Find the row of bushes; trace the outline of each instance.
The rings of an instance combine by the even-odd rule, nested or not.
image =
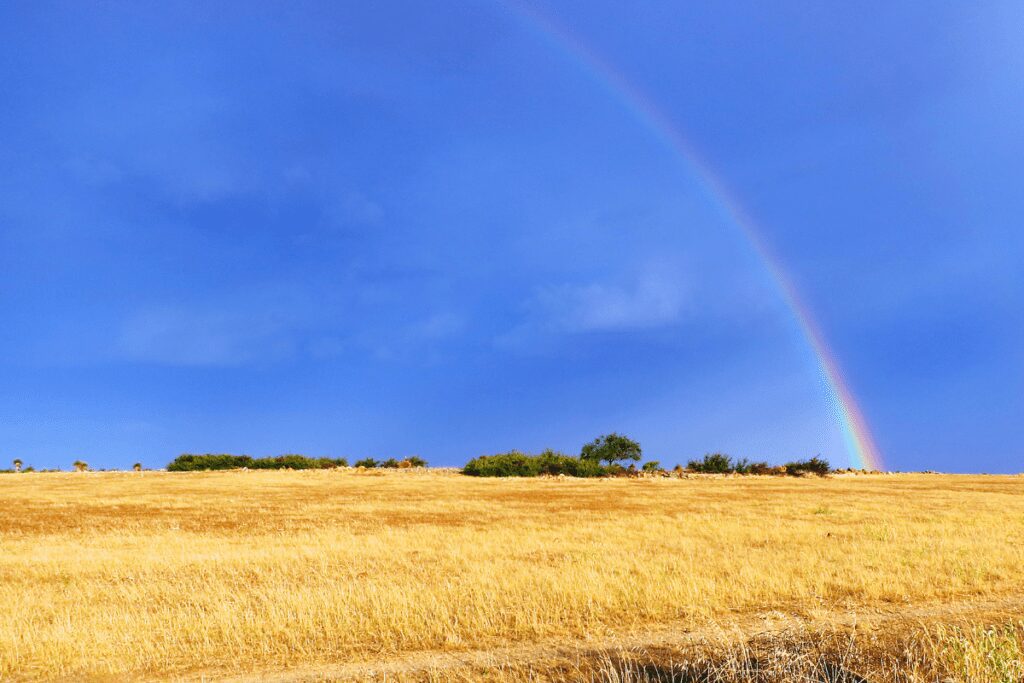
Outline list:
[[[807,460],[790,462],[780,466],[773,466],[763,461],[752,462],[746,459],[733,460],[730,456],[718,453],[704,455],[703,460],[693,460],[689,462],[686,469],[693,472],[726,474],[731,473],[761,475],[782,475],[799,476],[805,474],[815,474],[823,477],[832,471],[830,465],[826,460],[816,457]]]
[[[167,467],[168,471],[224,470],[241,468],[256,469],[328,469],[348,466],[348,461],[343,458],[311,458],[300,455],[290,454],[273,457],[256,458],[246,455],[216,454],[183,454],[174,459]]]
[[[498,477],[533,477],[543,475],[561,475],[579,477],[600,477],[609,474],[608,468],[595,461],[569,456],[549,449],[537,455],[531,455],[515,450],[507,453],[481,456],[471,460],[462,468],[462,473],[471,476]]]
[[[536,456],[514,450],[507,453],[477,457],[467,463],[462,470],[463,474],[474,476],[503,476],[528,477],[544,475],[561,475],[579,477],[594,477],[607,476],[624,469],[618,461],[639,461],[642,453],[639,443],[615,432],[600,437],[582,446],[579,458],[548,449]]]
[[[629,465],[627,468],[617,463],[604,465],[592,460],[570,456],[549,449],[535,456],[515,450],[506,453],[480,456],[471,460],[462,468],[462,474],[482,477],[536,477],[542,475],[563,475],[573,477],[605,477],[631,475],[641,471],[649,474],[668,474],[668,472],[656,461],[645,462],[638,471],[635,465]],[[765,462],[733,461],[726,456],[706,456],[705,460],[691,461],[686,468],[677,465],[673,471],[676,473],[742,474],[749,475],[801,476],[805,474],[824,476],[832,470],[826,461],[816,457],[806,461],[794,461],[781,466],[772,466]],[[723,457],[729,461],[723,464],[718,458]],[[707,457],[714,457],[709,463]]]
[[[330,469],[349,466],[346,458],[312,458],[300,455],[290,454],[273,457],[254,458],[247,455],[215,454],[184,454],[179,456],[167,466],[167,471],[193,471],[224,470],[245,468],[250,469],[290,469],[297,470],[320,469]],[[428,463],[417,455],[400,461],[393,458],[379,462],[371,458],[362,459],[356,462],[353,466],[367,468],[402,468],[425,467]]]
[[[418,468],[427,466],[427,461],[417,456],[413,456],[402,460],[398,460],[393,457],[383,461],[378,461],[372,458],[367,458],[356,461],[353,466],[359,468]]]
[[[515,450],[502,454],[480,456],[469,461],[462,469],[463,474],[474,476],[505,477],[531,477],[545,475],[561,475],[579,477],[593,477],[631,475],[637,472],[635,462],[625,468],[620,462],[641,461],[642,450],[639,444],[625,436],[613,433],[598,438],[582,447],[579,457],[574,457],[548,449],[536,456]],[[690,472],[727,474],[784,475],[799,476],[805,474],[827,475],[831,470],[829,463],[819,457],[803,461],[794,461],[781,466],[772,466],[765,462],[751,462],[746,459],[734,460],[725,454],[707,454],[703,459],[690,461],[685,469],[677,464],[675,468],[676,473]],[[648,461],[641,466],[641,472],[668,475],[658,461]]]

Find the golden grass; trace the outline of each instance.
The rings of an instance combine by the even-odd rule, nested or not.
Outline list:
[[[509,644],[612,640],[658,627],[688,630],[771,611],[811,619],[927,605],[1024,598],[1024,477],[909,475],[815,479],[749,478],[638,480],[473,479],[446,472],[366,472],[342,470],[294,472],[16,474],[0,479],[0,678],[140,676],[266,672],[302,665],[381,660],[418,651],[484,650]]]
[[[595,683],[878,683],[1021,683],[1024,679],[1024,622],[1010,622],[997,626],[958,626],[901,624],[899,630],[877,633],[845,629],[806,630],[794,629],[753,638],[695,643],[688,648],[654,651],[613,651],[593,654],[576,665],[551,672],[530,672],[550,681],[591,681]],[[498,680],[529,680],[531,673],[506,669]],[[452,680],[442,671],[431,675],[440,680]],[[480,680],[476,674],[467,680]]]

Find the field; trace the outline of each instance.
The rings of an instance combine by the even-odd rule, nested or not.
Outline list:
[[[864,675],[830,680],[1023,680],[1021,615],[1024,609],[1024,476],[867,475],[822,478],[566,479],[474,479],[446,471],[339,471],[238,471],[211,473],[25,473],[0,477],[0,679],[96,680],[237,679],[279,680],[578,680],[786,680],[785,667],[814,669],[821,680],[838,670]]]

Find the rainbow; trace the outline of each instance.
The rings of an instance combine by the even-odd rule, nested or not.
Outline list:
[[[721,179],[698,154],[686,138],[667,116],[636,87],[578,38],[552,18],[511,0],[504,0],[503,4],[528,29],[565,54],[631,112],[635,118],[659,138],[680,158],[699,186],[727,220],[738,228],[756,253],[795,319],[814,356],[833,411],[837,417],[849,455],[854,466],[873,470],[885,470],[883,460],[862,412],[834,354],[830,350],[821,328],[817,325],[810,309],[801,299],[795,286],[755,222]]]

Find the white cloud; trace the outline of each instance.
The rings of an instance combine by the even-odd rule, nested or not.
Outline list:
[[[657,271],[644,272],[629,284],[592,283],[583,285],[565,285],[544,288],[538,291],[535,302],[548,326],[568,332],[581,332],[653,328],[669,325],[678,321],[683,311],[686,293],[680,277]]]
[[[560,336],[603,332],[656,329],[678,324],[687,311],[690,293],[678,268],[670,268],[653,265],[631,279],[619,283],[593,282],[582,284],[565,284],[540,287],[526,303],[527,315],[519,324],[494,339],[497,347],[528,353],[543,352]]]

